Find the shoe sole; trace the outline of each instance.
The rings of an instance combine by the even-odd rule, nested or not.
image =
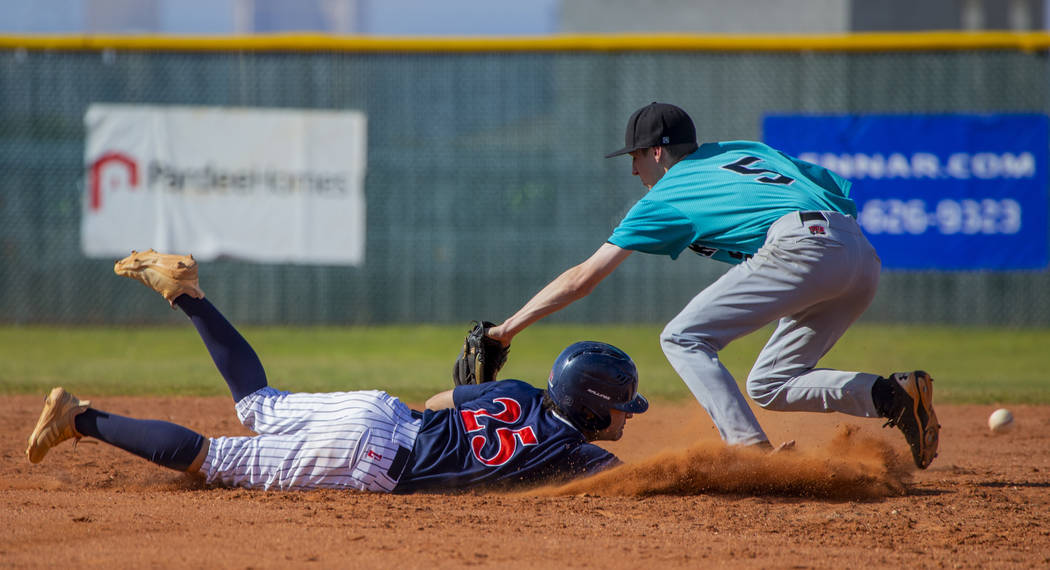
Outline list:
[[[174,308],[174,300],[183,293],[195,298],[203,298],[204,294],[197,281],[197,261],[190,255],[161,254],[151,249],[141,253],[135,252],[114,264],[114,272],[118,275],[138,280],[165,298]],[[158,284],[144,274],[154,273],[170,283]]]
[[[916,371],[909,376],[910,382],[903,386],[913,401],[911,413],[913,414],[916,424],[922,431],[919,447],[917,466],[922,469],[927,468],[936,456],[939,444],[939,431],[940,427],[932,403],[932,384],[933,380],[925,371]],[[922,421],[924,415],[927,421]]]
[[[31,463],[39,463],[46,455],[50,447],[42,451],[34,445],[46,429],[50,426],[57,420],[62,408],[58,403],[64,399],[63,396],[66,392],[63,388],[59,387],[53,389],[45,400],[45,404],[37,423],[27,442],[26,455]],[[91,401],[80,401],[81,406],[89,406]],[[33,454],[35,448],[37,453]]]
[[[139,272],[151,270],[176,281],[181,281],[194,278],[194,271],[197,266],[196,260],[191,256],[160,254],[151,250],[141,253],[135,253],[117,262],[114,270],[119,274]],[[171,261],[166,261],[163,257],[171,257]]]

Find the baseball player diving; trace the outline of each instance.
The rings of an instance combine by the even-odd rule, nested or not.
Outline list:
[[[654,102],[635,111],[628,120],[624,147],[605,156],[630,155],[633,173],[648,190],[592,256],[555,278],[504,323],[487,328],[484,334],[508,347],[513,337],[536,321],[587,295],[634,251],[677,257],[684,251],[733,265],[725,274],[697,294],[663,329],[660,340],[665,356],[709,415],[726,444],[774,449],[736,383],[717,355],[727,344],[776,320],[777,325],[746,380],[747,394],[762,408],[779,411],[838,412],[861,417],[882,417],[902,431],[918,468],[927,468],[937,454],[940,427],[932,403],[932,377],[922,371],[876,374],[816,368],[817,363],[873,301],[882,263],[856,221],[857,207],[849,197],[850,183],[833,172],[782,153],[760,142],[740,141],[697,144],[694,123],[685,111],[673,105]]]
[[[143,282],[185,313],[193,323],[232,394],[239,419],[258,436],[209,438],[171,422],[129,418],[105,412],[57,387],[51,391],[25,451],[30,462],[38,464],[52,447],[70,438],[93,437],[168,468],[202,475],[208,484],[265,489],[345,488],[379,492],[403,493],[548,483],[590,474],[618,465],[620,460],[590,441],[620,439],[626,420],[648,408],[648,401],[637,392],[638,374],[630,357],[612,345],[589,341],[572,344],[556,358],[546,391],[517,380],[461,385],[431,397],[421,413],[384,392],[292,393],[269,387],[263,367],[251,346],[205,297],[198,284],[198,263],[190,256],[163,254],[150,250],[132,255],[116,263],[115,273]]]

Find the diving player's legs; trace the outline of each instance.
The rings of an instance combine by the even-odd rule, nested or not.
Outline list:
[[[238,417],[245,426],[260,434],[287,434],[307,430],[320,432],[340,430],[357,418],[368,417],[391,417],[411,419],[411,411],[399,399],[384,392],[375,390],[320,393],[294,393],[267,387],[253,393],[239,401],[235,406]]]
[[[65,440],[93,437],[167,468],[205,475],[207,482],[254,488],[299,489],[348,487],[362,490],[393,492],[410,456],[422,422],[404,403],[382,391],[319,394],[286,394],[270,388],[259,390],[237,403],[239,413],[251,406],[251,416],[270,426],[276,421],[295,428],[288,433],[209,439],[187,428],[166,421],[134,419],[98,410],[58,387],[49,394],[37,425],[29,439],[26,454],[31,463],[39,463],[51,448]]]
[[[88,436],[110,444],[162,466],[177,470],[194,472],[201,465],[209,443],[203,436],[188,429],[169,422],[153,420],[141,420],[107,413],[90,407],[90,402],[80,400],[61,387],[56,387],[48,395],[36,426],[28,439],[26,455],[31,463],[39,463],[53,447],[69,439],[78,439]]]
[[[370,485],[372,481],[356,476],[371,433],[364,426],[358,429],[348,429],[338,433],[324,434],[306,431],[280,435],[268,434],[249,437],[221,437],[212,439],[210,448],[200,470],[207,483],[236,487],[270,490],[302,490],[324,488],[348,488],[379,491],[388,490]]]
[[[136,419],[89,408],[75,417],[75,428],[80,435],[92,437],[150,461],[158,465],[176,470],[194,472],[201,462],[194,464],[207,444],[207,440],[204,436],[182,426],[167,421]]]
[[[188,316],[200,335],[216,367],[227,383],[234,401],[238,402],[248,395],[268,385],[264,368],[251,346],[217,309],[205,298],[195,298],[184,294],[174,299],[174,304]]]
[[[362,391],[312,394],[284,392],[266,387],[237,402],[237,412],[243,423],[263,435],[246,438],[213,438],[201,469],[208,482],[252,488],[296,489],[349,487],[362,490],[389,492],[396,486],[422,423],[401,400],[380,391]]]
[[[194,473],[199,471],[208,482],[250,488],[275,489],[351,488],[363,490],[390,492],[395,488],[413,445],[422,420],[413,418],[410,410],[396,399],[381,392],[356,393],[355,399],[335,398],[348,405],[340,416],[317,421],[319,429],[302,429],[294,433],[248,437],[224,437],[208,439],[191,430],[167,421],[135,419],[95,409],[57,387],[49,396],[37,426],[30,438],[26,454],[31,462],[39,463],[53,446],[72,438],[92,437],[167,468]]]
[[[191,320],[198,331],[218,370],[228,384],[234,401],[238,401],[247,395],[267,385],[264,370],[255,352],[239,333],[206,298],[198,283],[198,263],[191,255],[162,254],[151,249],[144,252],[135,252],[114,264],[114,273],[136,280],[163,296],[174,307],[179,307]]]

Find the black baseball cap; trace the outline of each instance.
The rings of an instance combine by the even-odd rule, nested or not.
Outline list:
[[[694,124],[686,112],[677,106],[665,103],[654,102],[635,111],[629,119],[626,130],[624,147],[604,156],[608,158],[629,153],[636,150],[653,147],[696,142],[696,133]]]

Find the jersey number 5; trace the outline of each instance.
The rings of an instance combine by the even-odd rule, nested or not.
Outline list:
[[[518,441],[523,446],[538,445],[538,440],[531,425],[516,429],[505,427],[496,427],[495,432],[498,447],[496,453],[490,457],[483,457],[482,452],[488,442],[485,434],[474,435],[470,441],[472,451],[475,458],[482,463],[489,466],[499,466],[508,462],[515,455]],[[494,398],[494,402],[499,403],[504,409],[494,415],[486,410],[460,410],[461,416],[467,433],[484,430],[486,426],[481,423],[481,419],[488,419],[507,424],[513,424],[521,418],[521,406],[514,398]]]
[[[752,156],[746,156],[732,163],[724,165],[721,168],[735,172],[744,175],[763,175],[755,179],[759,182],[773,184],[789,185],[794,182],[794,179],[781,174],[773,170],[760,168],[751,168],[750,166],[762,160],[758,157]],[[775,177],[763,176],[766,174],[775,175]]]

